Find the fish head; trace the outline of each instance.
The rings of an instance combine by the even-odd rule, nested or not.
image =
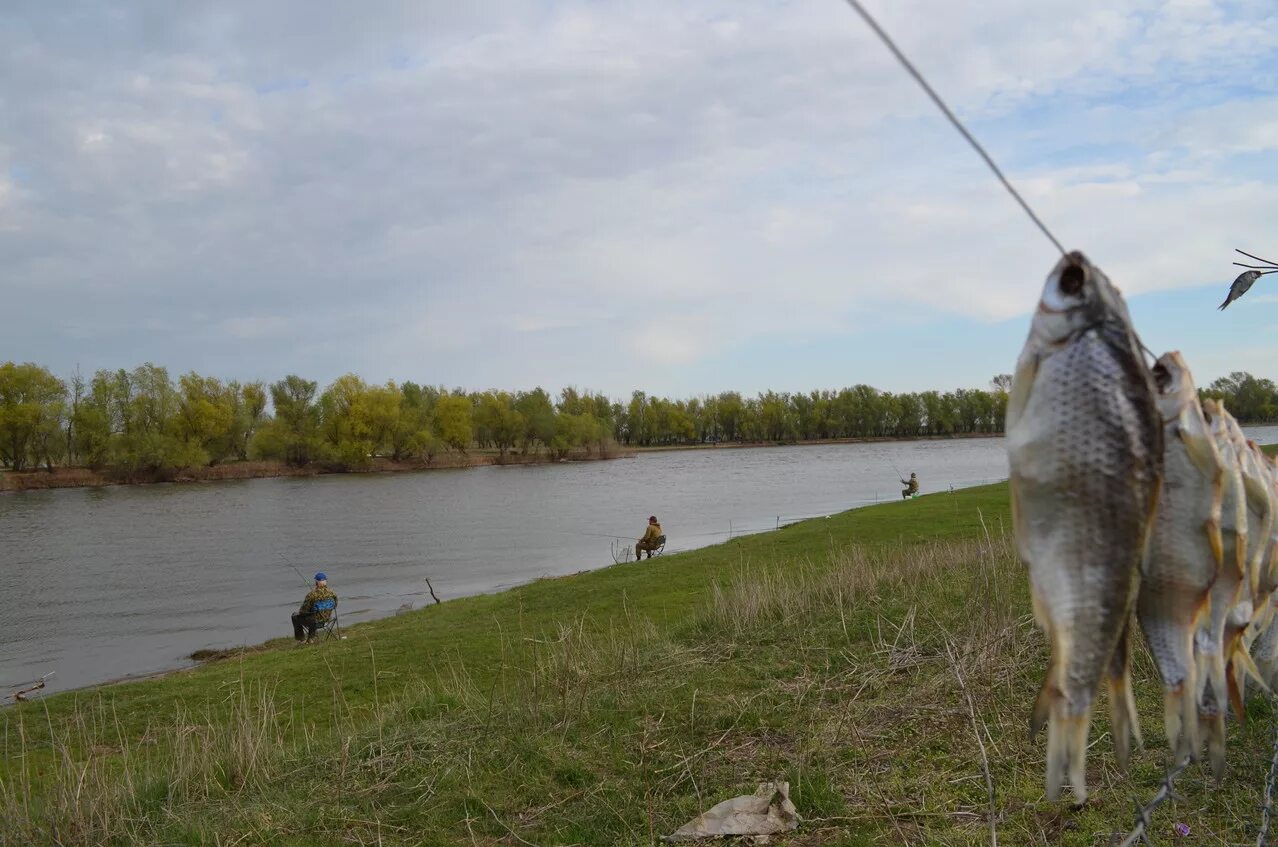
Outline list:
[[[1183,408],[1197,399],[1197,392],[1191,373],[1179,351],[1169,351],[1158,358],[1151,370],[1157,392],[1157,400],[1160,413],[1166,421],[1179,415]]]
[[[1033,322],[1031,331],[1041,345],[1059,346],[1089,327],[1116,320],[1130,330],[1131,323],[1126,306],[1117,288],[1111,283],[1106,275],[1095,266],[1079,251],[1073,251],[1060,259],[1046,280]]]

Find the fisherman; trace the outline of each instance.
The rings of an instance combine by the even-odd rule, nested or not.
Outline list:
[[[916,473],[912,472],[908,481],[904,480],[899,481],[906,486],[902,493],[903,499],[909,499],[917,494],[919,490],[919,484]]]
[[[650,560],[652,553],[664,545],[666,540],[660,524],[655,516],[650,516],[644,535],[638,541],[635,548],[636,561],[640,560],[642,552],[646,551]]]
[[[319,625],[329,620],[336,605],[337,595],[328,587],[326,574],[318,571],[314,576],[315,586],[305,597],[298,611],[292,615],[292,620],[295,638],[299,643],[309,642],[314,636]],[[334,600],[333,606],[316,610],[314,606],[316,602],[328,599]]]

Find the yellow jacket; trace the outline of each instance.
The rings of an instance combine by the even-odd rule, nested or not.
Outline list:
[[[301,615],[312,615],[317,622],[325,622],[331,617],[332,609],[315,610],[313,607],[316,601],[330,599],[337,601],[337,595],[326,586],[318,586],[310,591],[306,596],[299,610]]]
[[[655,543],[658,538],[663,535],[662,529],[659,523],[650,523],[647,527],[643,537],[639,540],[644,543]]]

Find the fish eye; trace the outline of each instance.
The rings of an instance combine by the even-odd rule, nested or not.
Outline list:
[[[1082,291],[1086,276],[1084,268],[1080,264],[1072,263],[1061,272],[1059,283],[1060,290],[1067,295],[1076,296]]]
[[[1170,386],[1172,379],[1170,371],[1163,364],[1157,363],[1151,370],[1156,386],[1159,391],[1166,391]]]

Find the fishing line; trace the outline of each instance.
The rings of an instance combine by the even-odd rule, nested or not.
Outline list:
[[[848,4],[856,11],[941,111],[954,127],[982,158],[990,169],[1033,222],[1062,255],[1066,255],[1066,250],[1011,184],[991,157],[955,115],[888,35],[858,0],[847,0]]]

